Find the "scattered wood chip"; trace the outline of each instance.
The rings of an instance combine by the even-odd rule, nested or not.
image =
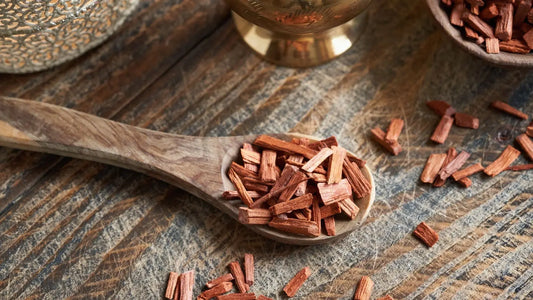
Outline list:
[[[394,298],[392,296],[388,295],[386,295],[386,296],[378,298],[376,299],[379,300],[394,300]]]
[[[232,275],[233,275],[236,285],[240,293],[245,293],[249,290],[249,286],[245,283],[244,275],[241,266],[238,261],[232,261],[228,266]]]
[[[249,285],[247,286],[252,286],[254,282],[254,258],[253,254],[245,253],[244,258],[244,263],[245,283]]]
[[[206,287],[209,289],[224,282],[229,282],[234,280],[234,278],[232,274],[231,273],[227,273],[223,275],[212,280],[207,283],[206,282]]]
[[[426,246],[431,247],[438,241],[438,234],[424,222],[421,222],[416,228],[413,234],[423,242]]]
[[[441,168],[441,170],[447,166],[452,160],[454,160],[457,155],[457,153],[456,149],[452,147],[448,149],[446,158]],[[443,180],[438,176],[435,180],[433,184],[433,186],[437,187],[441,187],[445,184],[446,180]]]
[[[501,41],[499,44],[501,52],[502,51],[521,54],[528,54],[531,50],[525,42],[521,40],[517,39],[512,39],[509,41]]]
[[[288,142],[272,137],[265,135],[260,135],[254,142],[255,145],[269,149],[291,153],[299,154],[309,159],[316,155],[317,151],[304,146],[298,145]]]
[[[288,183],[287,182],[287,186],[291,186],[288,188],[281,193],[279,197],[279,201],[282,202],[288,201],[295,193],[298,188],[299,183],[306,180],[306,178],[307,178],[305,174],[299,171],[296,171],[290,179]]]
[[[165,293],[165,298],[169,299],[173,299],[174,293],[175,295],[175,290],[179,280],[179,274],[174,272],[170,272],[169,275],[167,286]]]
[[[327,179],[327,183],[330,184],[339,183],[342,178],[342,172],[343,162],[346,156],[346,151],[343,147],[333,146],[332,149],[333,152],[330,158],[328,168]]]
[[[517,159],[521,152],[511,146],[507,146],[507,147],[502,153],[495,161],[485,168],[484,173],[492,177],[496,176],[504,170],[509,166]]]
[[[254,176],[258,178],[256,173],[252,171],[247,169],[244,167],[240,165],[235,162],[232,162],[230,168],[233,169],[236,174],[243,178],[246,177],[254,177]]]
[[[479,34],[469,27],[467,26],[464,27],[465,35],[466,37],[475,41],[479,38],[480,38]]]
[[[321,226],[322,222],[321,221],[322,217],[321,216],[321,212],[319,202],[319,200],[317,196],[316,195],[313,199],[312,210],[312,221],[315,222],[316,227],[318,232],[321,232]]]
[[[468,177],[464,177],[457,181],[462,187],[467,188],[471,186],[472,185],[472,181]]]
[[[463,12],[462,20],[465,22],[473,29],[480,34],[486,38],[493,38],[495,37],[493,28],[477,16],[467,11]]]
[[[372,291],[374,284],[374,283],[369,276],[363,276],[360,280],[356,289],[353,300],[369,300],[371,296]]]
[[[262,181],[267,182],[274,182],[277,180],[276,167],[276,159],[277,153],[272,150],[266,149],[262,151],[261,160],[259,170],[259,176]]]
[[[241,199],[238,191],[225,191],[224,193],[223,191],[222,197],[227,200],[232,200]],[[257,199],[261,197],[263,195],[255,191],[247,191],[248,195],[253,199]]]
[[[272,300],[274,299],[261,295],[260,295],[255,299],[260,300]]]
[[[404,125],[404,121],[402,119],[398,119],[394,118],[396,119],[392,119],[390,123],[386,133],[385,140],[387,143],[392,144],[397,143],[402,130]]]
[[[284,201],[272,206],[269,208],[270,212],[274,215],[278,215],[296,210],[310,207],[312,204],[313,194],[309,193],[293,199],[289,201]]]
[[[252,145],[248,143],[244,143],[243,146],[240,151],[241,152],[241,156],[244,162],[249,164],[258,165],[261,163],[261,153],[258,152],[253,149]],[[245,168],[251,170],[245,166]]]
[[[506,170],[515,171],[520,171],[529,170],[533,169],[533,164],[521,164],[523,165],[518,165],[507,167]]]
[[[343,200],[350,197],[352,193],[351,187],[347,179],[343,179],[338,183],[333,184],[321,183],[317,183],[318,190],[322,201],[324,205],[329,205],[336,202]]]
[[[500,101],[496,101],[492,103],[491,102],[491,107],[506,113],[517,117],[526,120],[528,119],[528,115],[522,112],[506,103]]]
[[[254,293],[232,293],[234,294],[229,294],[217,296],[215,299],[218,300],[256,300],[256,297]]]
[[[290,218],[284,219],[278,217],[274,217],[267,225],[271,227],[279,230],[295,234],[300,235],[311,237],[315,237],[320,235],[316,222],[312,221],[303,220],[295,219]]]
[[[430,101],[426,102],[426,105],[441,117],[447,115],[447,116],[451,116],[455,115],[456,111],[450,104],[444,101],[438,100],[432,100],[434,101]]]
[[[438,175],[441,180],[445,180],[462,167],[466,161],[470,156],[470,154],[464,151],[460,153],[451,161],[439,171]]]
[[[428,158],[427,162],[421,175],[420,180],[425,183],[430,183],[430,184],[434,182],[437,176],[437,175],[442,167],[447,156],[447,154],[431,154]]]
[[[179,300],[192,300],[193,298],[193,290],[195,278],[195,274],[193,270],[189,271],[188,271],[181,274],[179,280],[180,285],[179,292]]]
[[[486,52],[490,54],[496,54],[500,53],[500,44],[498,39],[496,38],[486,38],[485,41],[486,48]]]
[[[431,140],[437,143],[441,144],[445,142],[448,137],[450,131],[453,124],[454,120],[453,118],[446,115],[444,115],[437,126],[431,137]]]
[[[386,134],[378,127],[375,128],[371,130],[371,135],[373,139],[389,152],[394,155],[398,155],[402,150],[402,148],[398,142],[391,144],[387,143],[385,139]]]
[[[527,157],[531,160],[533,160],[533,142],[530,137],[529,137],[525,134],[521,134],[516,138],[516,142],[520,145]]]
[[[372,186],[368,179],[364,176],[362,172],[356,163],[348,161],[350,160],[346,158],[343,163],[343,168],[342,170],[348,181],[350,185],[353,192],[357,198],[361,198],[365,197],[371,193]]]
[[[499,15],[499,11],[497,6],[496,3],[492,2],[490,2],[482,9],[479,16],[480,16],[480,18],[486,21],[487,21],[496,17]]]
[[[511,39],[512,35],[513,28],[513,4],[509,3],[504,3],[499,8],[499,17],[497,20],[495,30],[495,36],[499,39],[503,41],[507,41]]]
[[[283,291],[285,292],[288,297],[293,297],[295,296],[297,292],[303,284],[309,277],[311,274],[311,270],[309,267],[305,267],[296,274],[287,284],[284,288]]]
[[[239,220],[242,224],[259,225],[265,225],[270,222],[272,218],[272,212],[268,209],[255,208],[239,207]]]
[[[328,158],[333,154],[333,150],[329,148],[323,148],[312,158],[301,167],[302,170],[312,173],[315,169],[319,166]]]
[[[341,212],[341,207],[340,202],[333,203],[333,204],[321,207],[320,210],[321,218],[324,219],[335,215]]]
[[[520,0],[522,1],[518,1],[513,19],[513,24],[516,28],[517,27],[524,23],[525,20],[532,6],[532,1],[530,0]]]
[[[476,129],[479,127],[479,119],[468,114],[457,112],[454,117],[455,119],[455,125],[461,127]]]
[[[462,17],[463,14],[466,9],[466,7],[464,3],[455,3],[450,14],[450,23],[456,26],[462,27],[464,24]]]
[[[198,296],[197,300],[201,299],[205,300],[209,300],[210,299],[228,292],[232,290],[233,286],[233,282],[223,282],[209,289],[204,291]]]
[[[340,206],[341,210],[345,215],[351,219],[355,219],[359,211],[359,207],[354,203],[352,199],[345,199],[339,202],[338,202]]]
[[[533,138],[533,125],[532,127],[531,125],[527,127],[526,132],[527,135]]]
[[[231,169],[230,167],[228,174],[228,176],[230,180],[234,185],[238,192],[240,197],[244,204],[245,204],[250,207],[252,205],[253,201],[249,194],[248,193],[244,185],[239,177],[232,167]]]
[[[324,227],[327,235],[330,236],[334,236],[336,235],[335,226],[335,220],[333,216],[331,216],[323,219],[324,223]]]
[[[484,170],[484,168],[480,163],[476,163],[476,164],[471,165],[461,170],[457,171],[452,174],[452,176],[455,181],[459,181],[461,179],[472,175],[476,173]]]

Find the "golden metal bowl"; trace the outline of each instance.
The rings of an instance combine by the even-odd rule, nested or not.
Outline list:
[[[25,73],[43,70],[72,59],[101,43],[117,29],[138,4],[139,0],[77,0],[67,1],[47,0],[33,1],[5,0],[0,2],[0,73]]]
[[[236,28],[244,40],[254,51],[267,60],[277,64],[295,67],[306,67],[324,63],[342,54],[354,44],[366,26],[367,18],[365,11],[372,0],[225,0],[231,7]]]

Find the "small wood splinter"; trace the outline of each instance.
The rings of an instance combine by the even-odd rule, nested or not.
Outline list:
[[[468,114],[458,112],[458,113],[455,114],[455,125],[466,128],[477,129],[479,128],[479,119]]]
[[[525,134],[520,134],[516,139],[517,143],[521,146],[527,156],[531,160],[533,160],[533,141]]]
[[[425,183],[430,183],[430,184],[434,182],[436,178],[438,173],[442,167],[447,156],[447,154],[431,154],[428,158],[427,162],[421,175],[420,180]]]
[[[296,274],[287,284],[284,288],[283,290],[289,298],[290,297],[294,297],[298,291],[305,281],[309,278],[311,274],[311,270],[309,267],[305,267]]]
[[[217,300],[256,300],[256,297],[254,293],[231,293],[233,294],[220,295],[215,298]]]
[[[354,295],[354,300],[368,300],[370,299],[374,283],[371,278],[367,276],[363,276],[360,280]]]
[[[527,127],[526,132],[527,135],[533,138],[533,126],[531,125]]]
[[[392,119],[390,123],[385,137],[385,141],[390,144],[395,144],[393,143],[398,142],[398,138],[400,135],[404,125],[404,121],[402,119],[398,119],[394,118],[396,119]]]
[[[476,173],[484,170],[484,168],[480,163],[476,163],[478,164],[471,165],[461,170],[459,170],[453,173],[452,176],[455,181],[458,181],[464,178],[472,175]]]
[[[493,177],[497,175],[503,171],[509,166],[517,159],[521,152],[511,146],[507,146],[507,147],[502,153],[495,161],[485,168],[484,173],[489,176]]]
[[[506,103],[500,101],[496,101],[492,103],[491,102],[491,107],[506,113],[517,117],[526,120],[528,119],[528,115],[522,112]]]
[[[169,299],[173,299],[173,297],[175,293],[176,286],[178,285],[179,278],[179,274],[174,272],[170,272],[166,290],[165,293],[165,298]]]
[[[454,122],[454,118],[450,117],[451,116],[443,115],[439,123],[433,133],[433,134],[430,139],[434,142],[441,144],[445,142],[448,137],[449,133]]]
[[[447,152],[446,157],[443,164],[442,165],[441,170],[442,170],[452,161],[456,158],[457,154],[456,148],[450,147]],[[445,184],[446,180],[441,179],[440,176],[437,176],[437,177],[433,183],[433,186],[436,187],[441,187]]]
[[[342,178],[342,170],[343,162],[346,156],[346,150],[341,147],[333,146],[332,149],[333,152],[330,158],[328,168],[327,179],[327,183],[330,184],[339,183]]]
[[[231,282],[223,282],[213,287],[212,288],[202,292],[197,298],[197,300],[208,300],[215,297],[231,291],[233,287],[233,283]]]
[[[253,285],[254,281],[254,258],[253,254],[245,253],[244,258],[244,265],[245,281],[248,286],[249,286]]]
[[[438,100],[432,100],[434,101],[430,101],[426,102],[426,105],[441,117],[445,115],[450,116],[452,116],[456,114],[456,110],[448,103],[444,101]]]
[[[242,269],[238,261],[233,261],[228,265],[229,269],[235,280],[236,285],[240,293],[245,293],[249,290],[249,286],[245,283],[244,275],[242,271]]]
[[[192,300],[193,298],[193,290],[195,278],[195,272],[192,270],[181,274],[179,280],[180,284],[179,289],[179,300]],[[176,295],[174,299],[175,300],[176,300]]]
[[[224,282],[229,282],[235,279],[231,273],[227,273],[206,283],[206,287],[209,289]]]
[[[333,150],[329,148],[323,148],[317,154],[301,167],[301,169],[307,172],[311,173],[318,167],[328,158],[333,154]]]
[[[423,242],[426,246],[431,247],[438,241],[438,234],[424,222],[421,222],[416,228],[413,234]]]
[[[385,141],[386,134],[383,130],[378,127],[375,128],[371,130],[371,135],[373,139],[389,152],[394,155],[398,155],[402,150],[402,148],[400,144],[396,142],[391,144],[387,143],[386,139]]]

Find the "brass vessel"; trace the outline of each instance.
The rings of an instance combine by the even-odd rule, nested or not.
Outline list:
[[[365,27],[367,20],[366,9],[372,0],[225,0],[231,7],[234,20],[237,29],[243,39],[254,51],[267,60],[277,64],[294,67],[307,67],[324,63],[340,55],[350,48],[356,41]]]

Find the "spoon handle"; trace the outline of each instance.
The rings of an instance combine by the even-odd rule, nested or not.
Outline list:
[[[206,138],[176,135],[144,129],[116,122],[62,107],[38,102],[4,97],[0,97],[0,145],[18,149],[42,152],[100,162],[138,171],[168,182],[199,196],[205,193],[211,195],[219,192],[220,187],[213,191],[205,190],[205,182],[220,182],[220,156],[209,144],[217,144],[215,138]]]

